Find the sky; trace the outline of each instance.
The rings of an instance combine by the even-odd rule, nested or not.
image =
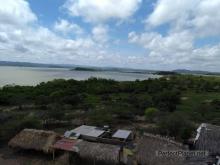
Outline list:
[[[70,64],[94,66],[122,67],[131,68],[162,70],[185,69],[215,71],[220,71],[220,0],[115,0],[0,0],[0,60],[58,64]]]

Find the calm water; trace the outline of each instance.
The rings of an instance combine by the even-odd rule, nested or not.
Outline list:
[[[160,76],[148,74],[127,73],[111,72],[102,72],[80,71],[70,71],[69,69],[51,68],[42,68],[20,67],[7,67],[3,66],[1,67],[0,68],[0,86],[3,86],[8,84],[25,85],[35,85],[40,83],[41,82],[46,82],[55,79],[61,79],[59,78],[66,79],[84,80],[92,77],[96,77],[101,78],[112,79],[120,81],[133,81],[137,79],[142,80],[150,78],[157,78]]]

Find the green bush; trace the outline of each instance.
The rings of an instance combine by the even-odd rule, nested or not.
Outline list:
[[[173,113],[164,118],[158,123],[159,127],[160,133],[164,135],[174,137],[177,139],[182,140],[186,140],[191,137],[193,130],[195,130],[194,124],[182,113]]]
[[[9,121],[0,126],[0,141],[7,141],[9,140],[19,132],[24,129],[26,128],[35,129],[42,129],[42,124],[40,120],[33,117],[26,117],[22,119],[14,119],[11,121]]]
[[[145,111],[145,117],[147,121],[152,122],[154,121],[154,119],[158,113],[158,109],[151,107],[153,108],[147,108]]]
[[[112,114],[106,110],[104,109],[94,109],[96,110],[92,110],[89,114],[89,122],[90,120],[91,124],[98,125],[102,126],[108,124],[112,124],[113,120]]]
[[[20,124],[19,122],[18,128],[21,130],[25,128],[36,129],[42,129],[42,123],[39,119],[32,117],[26,117],[28,118],[24,118],[21,122]]]

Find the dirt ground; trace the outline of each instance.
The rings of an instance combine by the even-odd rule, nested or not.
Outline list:
[[[63,155],[59,157],[54,161],[52,159],[52,155],[44,155],[44,154],[31,151],[16,151],[6,146],[0,146],[0,165],[65,165],[65,164],[67,165],[68,163],[67,159],[65,155]]]

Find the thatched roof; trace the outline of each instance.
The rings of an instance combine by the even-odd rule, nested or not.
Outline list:
[[[220,153],[220,126],[213,125],[209,124],[203,124],[205,123],[201,124],[197,131],[199,131],[198,132],[195,143],[195,148],[198,150],[204,150],[209,151],[211,155],[219,155]]]
[[[119,158],[121,147],[114,145],[99,143],[95,143],[84,141],[79,141],[75,146],[75,148],[81,158],[89,159],[97,161],[106,162],[107,162],[110,164],[118,164],[119,162]]]
[[[182,144],[176,142],[163,137],[157,136],[150,134],[144,134],[144,136],[139,139],[138,138],[137,146],[136,157],[138,164],[145,165],[162,165],[160,164],[167,165],[183,165],[184,163],[185,158],[181,157],[167,157],[157,156],[157,151],[171,151],[182,150],[183,148]]]
[[[212,157],[190,157],[192,158],[187,158],[187,160],[186,160],[184,165],[203,165],[214,164],[215,163],[215,159]]]
[[[42,151],[46,153],[52,152],[51,151],[51,146],[54,144],[58,137],[58,136],[59,135],[52,131],[48,131],[31,129],[24,129],[13,138],[8,143],[10,147],[16,148],[29,150],[30,149],[38,151]]]
[[[185,164],[183,165],[206,165],[208,164],[204,161],[188,161],[190,162],[185,162]]]

